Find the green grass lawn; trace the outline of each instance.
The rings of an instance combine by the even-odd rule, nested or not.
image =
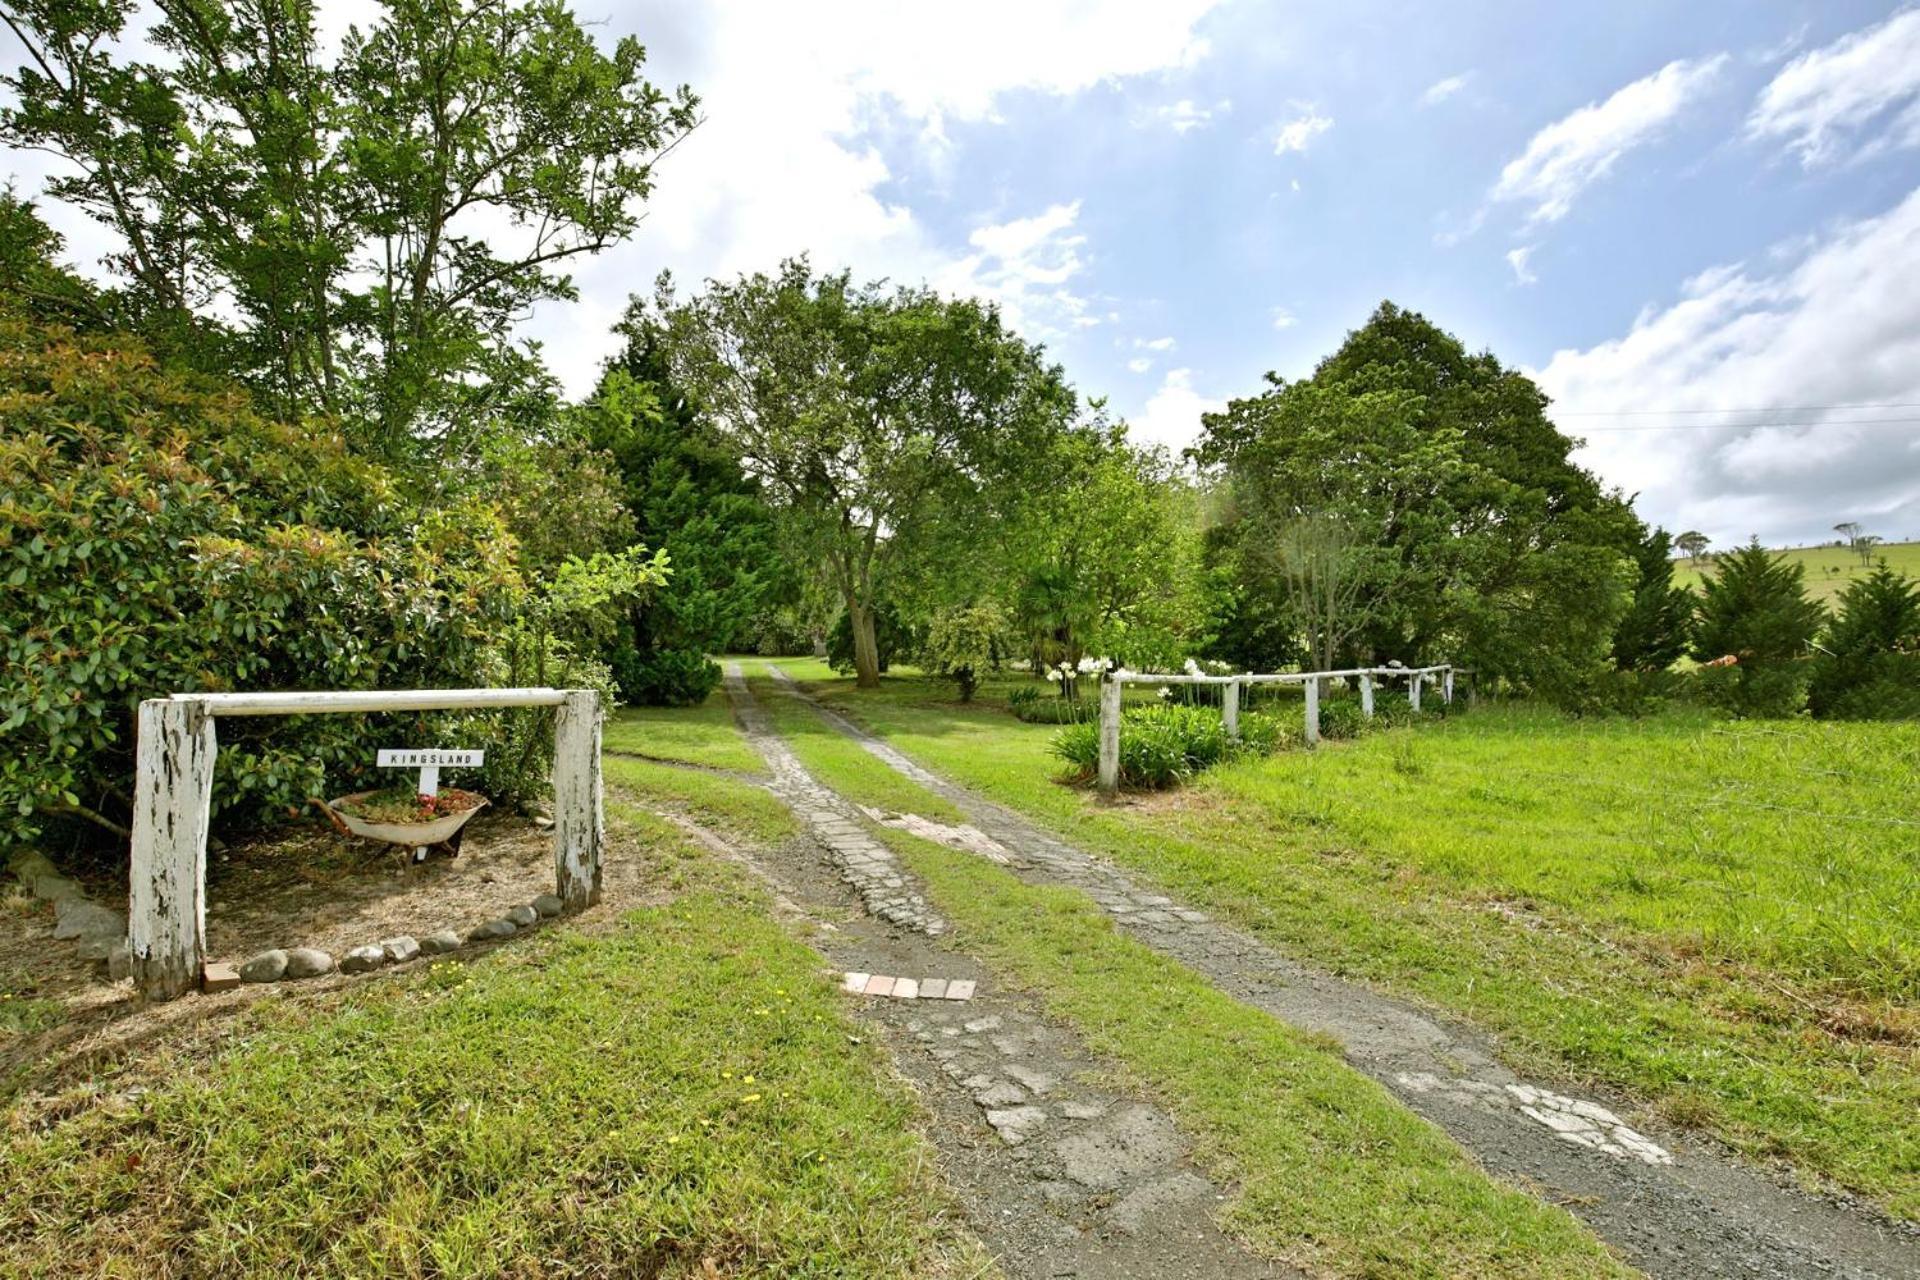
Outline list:
[[[1920,1214],[1920,872],[1912,858],[1920,820],[1910,781],[1920,770],[1920,726],[1721,722],[1681,710],[1643,721],[1574,721],[1526,707],[1484,708],[1467,717],[1215,770],[1179,793],[1112,807],[1056,782],[1050,727],[1019,724],[991,703],[957,709],[938,686],[902,679],[863,693],[844,680],[818,686],[824,696],[932,768],[977,788],[1313,961],[1498,1029],[1519,1064],[1609,1082],[1748,1150],[1866,1193],[1905,1217]]]
[[[666,824],[616,804],[611,817],[685,893],[591,934],[560,926],[468,961],[441,962],[330,994],[290,992],[241,1013],[215,1046],[181,1042],[102,1078],[39,1121],[16,1116],[0,1164],[0,1275],[189,1276],[825,1276],[975,1275],[986,1260],[954,1227],[908,1092],[892,1081],[878,1053],[858,1042],[818,958],[773,922],[760,895]]]
[[[698,707],[626,707],[615,712],[604,726],[603,745],[606,752],[629,754],[744,772],[760,772],[764,766],[759,757],[734,728],[725,692],[717,689]]]
[[[1858,556],[1842,547],[1790,548],[1776,553],[1803,566],[1808,595],[1830,604],[1851,580],[1867,576],[1873,566],[1863,566]],[[1910,576],[1920,577],[1920,541],[1882,545],[1875,549],[1876,558],[1884,557],[1889,566]],[[1712,572],[1710,561],[1698,566],[1683,556],[1675,561],[1674,580],[1676,585],[1696,586],[1704,574]]]

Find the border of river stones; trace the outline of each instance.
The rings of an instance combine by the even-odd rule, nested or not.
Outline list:
[[[465,946],[504,939],[563,913],[565,903],[555,894],[540,894],[529,903],[512,906],[503,915],[477,924],[463,935],[455,929],[443,929],[419,939],[405,934],[350,948],[337,958],[320,948],[302,946],[264,950],[235,965],[207,963],[203,989],[212,992],[230,989],[243,983],[260,983],[316,977],[335,972],[354,974],[369,972],[387,965],[405,963],[423,955],[447,955]]]
[[[337,957],[322,949],[306,946],[266,949],[235,965],[211,960],[203,966],[202,990],[211,994],[244,984],[306,979],[331,973],[356,974],[407,962],[423,955],[445,955],[466,946],[504,939],[564,913],[564,901],[551,893],[540,895],[468,930],[465,934],[446,928],[420,939],[402,934],[352,948]],[[59,873],[49,859],[35,849],[17,849],[9,858],[9,867],[20,884],[33,896],[54,904],[56,940],[76,942],[80,959],[105,962],[110,981],[125,979],[131,973],[125,914],[94,902],[77,882]]]
[[[954,804],[973,826],[955,829],[921,820],[915,833],[992,860],[1028,882],[1074,888],[1090,896],[1125,934],[1192,969],[1234,998],[1297,1027],[1332,1034],[1344,1044],[1346,1061],[1392,1090],[1408,1107],[1435,1123],[1496,1173],[1534,1185],[1567,1207],[1651,1276],[1676,1280],[1739,1277],[1875,1280],[1920,1275],[1920,1230],[1846,1198],[1804,1194],[1699,1142],[1683,1144],[1638,1132],[1606,1105],[1553,1092],[1520,1078],[1498,1060],[1491,1040],[1425,1011],[1288,957],[1264,942],[1166,895],[1146,891],[1115,865],[1044,831],[1028,818],[933,773],[806,692],[780,667],[766,664],[773,681],[811,705],[827,723],[893,769]]]
[[[117,981],[131,972],[126,942],[128,924],[124,913],[93,902],[77,882],[59,873],[50,860],[35,849],[17,849],[9,859],[10,868],[21,885],[35,897],[53,903],[55,914],[54,939],[75,942],[81,960],[106,962],[110,978]]]

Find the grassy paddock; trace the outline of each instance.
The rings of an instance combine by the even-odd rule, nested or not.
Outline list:
[[[1804,566],[1808,595],[1831,605],[1850,581],[1870,575],[1872,567],[1862,565],[1858,557],[1846,548],[1824,547],[1787,549],[1775,553]],[[1910,576],[1920,576],[1920,542],[1886,544],[1875,549],[1876,559],[1884,558],[1889,566]],[[1702,577],[1713,572],[1711,560],[1697,566],[1684,557],[1674,561],[1674,582],[1678,585],[1698,586]]]
[[[818,958],[771,921],[760,895],[666,824],[616,804],[612,818],[685,894],[591,934],[560,927],[467,961],[441,962],[340,991],[263,1000],[227,1029],[219,1046],[177,1044],[58,1106],[45,1121],[16,1116],[0,1166],[0,1275],[375,1275],[443,1277],[762,1274],[788,1276],[973,1275],[985,1260],[954,1228],[910,1099],[871,1049],[858,1045]]]
[[[1920,1211],[1920,878],[1910,854],[1920,829],[1910,781],[1920,769],[1920,726],[1725,722],[1681,710],[1643,721],[1575,721],[1528,707],[1487,707],[1460,719],[1212,770],[1172,796],[1111,808],[1056,782],[1050,727],[1023,725],[990,705],[956,710],[934,689],[903,679],[866,693],[836,681],[819,691],[916,757],[1319,963],[1470,1017],[1505,1034],[1508,1051],[1523,1064],[1605,1081],[1658,1104],[1672,1119],[1710,1129],[1752,1153],[1864,1192],[1904,1217]]]

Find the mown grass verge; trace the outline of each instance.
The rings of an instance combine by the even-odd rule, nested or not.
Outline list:
[[[603,731],[604,750],[748,773],[760,772],[764,763],[736,730],[725,693],[718,688],[696,707],[623,707],[610,716]]]
[[[606,933],[554,928],[466,962],[443,962],[336,992],[261,1000],[214,1047],[177,1045],[67,1101],[48,1119],[16,1114],[0,1167],[0,1274],[171,1276],[873,1276],[972,1274],[983,1259],[953,1232],[909,1096],[887,1080],[876,1054],[854,1041],[817,956],[784,934],[735,872],[699,854],[669,826],[616,808],[615,814],[690,891],[673,902],[632,912]]]
[[[1120,934],[1100,910],[1078,892],[1029,886],[997,867],[899,832],[880,833],[924,881],[961,944],[1038,994],[1050,1011],[1075,1026],[1096,1052],[1112,1057],[1163,1101],[1196,1143],[1196,1156],[1220,1184],[1239,1188],[1222,1224],[1262,1251],[1316,1274],[1407,1277],[1599,1277],[1636,1275],[1566,1212],[1495,1182],[1440,1132],[1341,1061],[1338,1047],[1236,1002],[1189,969]]]
[[[1213,770],[1170,798],[1113,807],[1056,782],[1047,727],[1024,725],[988,706],[963,712],[941,703],[938,690],[901,680],[869,693],[840,682],[818,690],[908,754],[1314,963],[1451,1011],[1503,1033],[1503,1050],[1522,1069],[1602,1081],[1653,1103],[1673,1121],[1709,1130],[1752,1155],[1866,1194],[1897,1215],[1920,1219],[1920,1022],[1912,997],[1920,887],[1909,856],[1916,811],[1903,783],[1920,765],[1920,729],[1910,725],[1728,724],[1680,710],[1645,721],[1578,722],[1529,708],[1483,708],[1456,720]]]
[[[638,799],[675,811],[752,843],[774,844],[798,834],[802,827],[783,802],[764,789],[741,779],[641,759],[608,757],[603,760],[603,771],[607,784]]]

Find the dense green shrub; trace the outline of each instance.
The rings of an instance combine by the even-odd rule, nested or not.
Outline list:
[[[1850,582],[1840,597],[1838,612],[1814,661],[1808,692],[1808,707],[1816,716],[1839,719],[1899,719],[1920,717],[1920,584],[1882,564],[1868,577]]]
[[[0,838],[30,838],[51,817],[123,825],[131,802],[132,712],[139,699],[192,690],[432,687],[594,680],[596,673],[569,657],[583,648],[581,622],[610,581],[658,581],[653,568],[637,560],[597,558],[532,589],[521,578],[512,537],[492,504],[446,497],[426,512],[409,504],[385,470],[357,458],[317,423],[295,427],[261,419],[232,388],[161,369],[133,339],[80,335],[0,310],[0,598]],[[372,741],[400,733],[429,746],[451,731],[479,735],[459,744],[488,748],[490,788],[499,798],[522,799],[538,791],[547,758],[529,714],[483,716],[257,718],[222,722],[213,802],[222,820],[250,824],[300,811],[310,797],[383,780],[371,768]]]
[[[1122,786],[1151,789],[1168,788],[1200,771],[1231,758],[1275,749],[1287,740],[1283,729],[1270,717],[1257,713],[1243,718],[1241,741],[1229,739],[1219,713],[1208,709],[1175,705],[1129,707],[1123,717],[1120,738],[1120,775]],[[1098,767],[1098,717],[1064,728],[1051,743],[1052,753],[1074,766],[1082,779],[1093,777]]]
[[[688,706],[700,704],[718,686],[723,676],[722,669],[699,650],[673,649],[655,649],[644,652],[630,644],[613,649],[609,659],[609,666],[622,701],[641,705]]]
[[[1805,596],[1803,566],[1767,552],[1756,542],[1717,557],[1714,574],[1703,581],[1693,637],[1693,655],[1703,663],[1728,663],[1701,671],[1698,689],[1710,703],[1741,717],[1773,717],[1791,715],[1804,707],[1810,667],[1805,658],[1825,616],[1823,608]]]
[[[1320,706],[1320,733],[1323,738],[1334,740],[1357,738],[1368,730],[1369,724],[1361,704],[1356,698],[1339,697],[1323,700]]]
[[[990,603],[942,610],[929,620],[920,649],[920,665],[928,674],[953,679],[962,701],[970,701],[984,673],[999,666],[1009,651],[1011,623],[1005,611]]]

